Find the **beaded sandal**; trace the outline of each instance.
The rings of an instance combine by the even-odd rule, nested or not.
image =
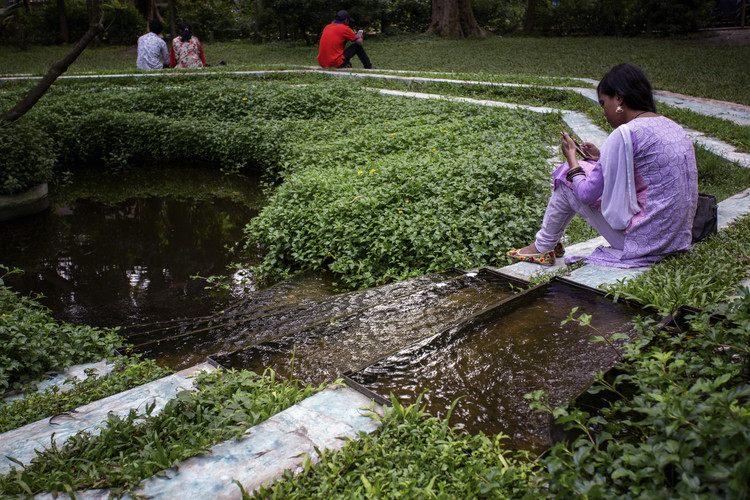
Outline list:
[[[559,258],[563,257],[565,253],[565,249],[562,243],[558,242],[554,248],[553,250],[555,255],[555,257]]]
[[[534,263],[549,267],[553,266],[555,264],[556,256],[555,250],[543,253],[529,254],[521,254],[519,253],[521,249],[507,251],[506,255],[513,259],[523,262]]]

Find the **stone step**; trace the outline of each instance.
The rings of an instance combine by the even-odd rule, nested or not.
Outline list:
[[[192,377],[199,371],[212,371],[216,369],[209,363],[202,363],[174,374],[88,404],[66,413],[43,419],[0,435],[0,474],[5,474],[18,465],[7,458],[12,457],[27,465],[36,455],[36,449],[42,450],[50,447],[52,440],[58,445],[77,433],[84,432],[98,434],[101,426],[107,419],[110,412],[124,418],[133,408],[145,411],[146,405],[155,404],[153,414],[158,414],[170,399],[183,390],[194,390]]]
[[[314,463],[318,458],[315,449],[337,450],[345,445],[347,439],[353,439],[361,432],[369,433],[378,429],[379,423],[371,417],[371,409],[382,416],[382,408],[360,393],[348,387],[342,385],[330,387],[294,405],[249,429],[241,436],[218,444],[209,451],[186,460],[161,474],[147,479],[134,491],[135,495],[158,499],[242,499],[241,491],[234,481],[238,481],[248,493],[280,476],[287,470],[299,472],[307,456]],[[109,490],[75,491],[75,498],[82,500],[104,500],[109,498]],[[36,500],[51,500],[55,498],[51,493],[35,495]]]

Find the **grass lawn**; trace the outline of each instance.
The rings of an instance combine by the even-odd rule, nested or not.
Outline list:
[[[446,72],[467,75],[480,75],[485,79],[512,81],[533,81],[541,77],[579,77],[597,79],[613,65],[622,62],[631,62],[641,67],[657,89],[665,90],[750,105],[750,45],[722,45],[711,43],[707,35],[684,38],[654,39],[638,38],[568,37],[543,38],[490,36],[480,40],[448,40],[420,35],[366,38],[365,47],[378,69]],[[317,47],[290,43],[255,44],[248,41],[204,43],[204,52],[213,69],[229,70],[274,69],[316,65]],[[69,70],[68,74],[126,72],[135,72],[135,47],[101,47],[88,47]],[[65,55],[71,46],[35,47],[25,51],[0,47],[0,71],[5,74],[43,74],[52,62]],[[226,66],[217,66],[220,61],[226,62]]]

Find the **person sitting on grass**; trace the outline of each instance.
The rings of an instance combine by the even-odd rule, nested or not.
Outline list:
[[[346,10],[341,10],[336,14],[334,22],[324,28],[319,45],[319,53],[317,59],[320,66],[324,68],[351,68],[351,58],[356,54],[366,69],[374,69],[369,58],[363,47],[362,29],[355,34],[349,25],[355,22]],[[347,41],[352,42],[345,48]]]
[[[163,23],[157,19],[152,19],[149,23],[149,28],[150,32],[140,37],[137,43],[137,59],[136,64],[139,69],[149,70],[156,69],[162,69],[168,67],[169,56],[169,52],[165,41],[159,36],[163,28]]]
[[[597,88],[599,102],[610,125],[615,129],[608,137],[600,150],[590,143],[583,143],[580,148],[581,160],[576,158],[577,144],[566,132],[561,133],[562,152],[568,160],[553,173],[553,191],[534,243],[506,253],[514,260],[550,266],[565,253],[561,240],[567,226],[577,213],[606,239],[612,248],[599,247],[590,256],[566,258],[566,263],[582,260],[590,264],[624,268],[644,266],[660,260],[670,253],[689,250],[698,195],[696,159],[692,141],[679,124],[656,113],[651,84],[638,67],[625,63],[614,67],[604,75]]]
[[[206,66],[206,63],[200,40],[192,34],[191,24],[184,22],[180,24],[180,36],[173,38],[170,55],[170,67],[173,68],[177,67],[182,68],[201,68]]]

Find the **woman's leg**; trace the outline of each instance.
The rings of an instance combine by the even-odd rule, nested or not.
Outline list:
[[[544,216],[541,229],[537,232],[535,245],[539,253],[550,252],[561,239],[568,225],[575,215],[578,214],[607,240],[611,247],[620,250],[624,247],[624,233],[614,229],[607,223],[600,211],[588,205],[581,203],[569,187],[561,183],[552,193]]]

